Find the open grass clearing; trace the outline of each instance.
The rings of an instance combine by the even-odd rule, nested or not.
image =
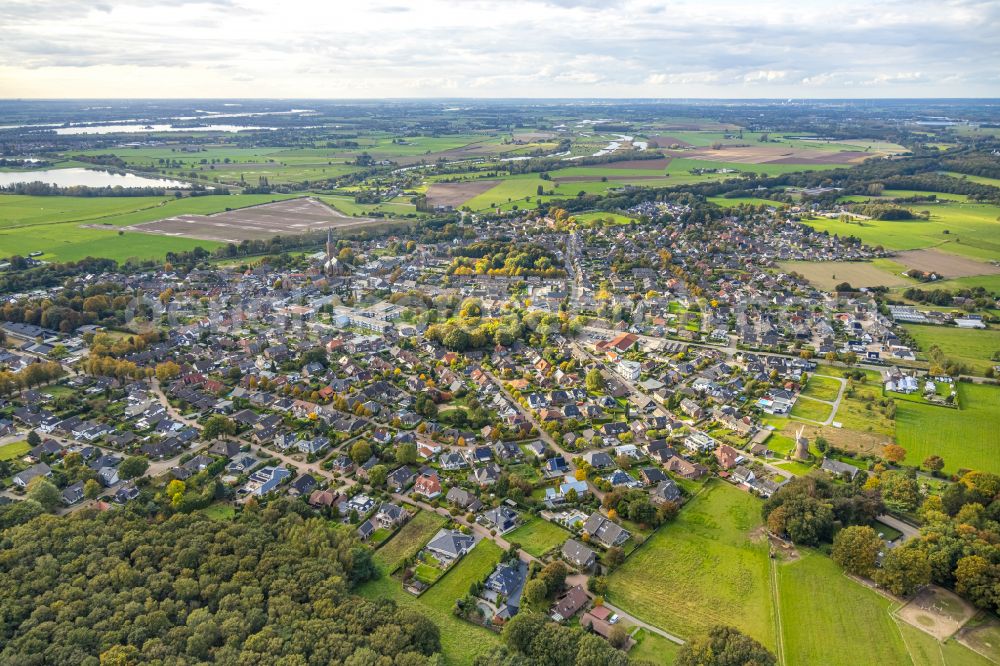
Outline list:
[[[670,665],[674,663],[681,646],[659,635],[642,628],[633,632],[632,637],[637,643],[629,650],[628,655],[631,660],[644,660],[654,664]]]
[[[236,511],[232,504],[219,502],[210,505],[202,509],[198,510],[198,512],[213,520],[220,521],[232,519],[235,515]]]
[[[527,522],[505,536],[507,543],[519,543],[523,549],[535,557],[539,557],[551,549],[562,545],[571,535],[568,531],[557,525],[539,517],[534,517]]]
[[[914,666],[988,666],[995,663],[954,639],[942,643],[927,633],[897,619],[897,625],[912,662]]]
[[[831,402],[835,400],[839,394],[841,387],[841,382],[834,378],[813,374],[809,379],[805,388],[802,392],[802,395],[821,400]]]
[[[775,612],[769,587],[767,544],[761,539],[753,539],[751,534],[761,526],[759,500],[724,482],[710,481],[699,495],[688,503],[675,521],[660,529],[632,554],[609,578],[609,601],[649,623],[687,639],[719,623],[733,624],[773,649],[776,645]]]
[[[984,613],[967,624],[956,638],[962,645],[970,648],[980,655],[989,655],[993,657],[995,663],[1000,663],[1000,619],[993,615]]]
[[[375,560],[389,573],[393,573],[404,560],[417,554],[431,537],[445,524],[446,519],[438,514],[427,511],[420,511],[403,526],[392,538],[376,551]]]
[[[809,398],[800,396],[796,401],[789,414],[794,417],[822,423],[830,417],[832,409],[831,405]]]

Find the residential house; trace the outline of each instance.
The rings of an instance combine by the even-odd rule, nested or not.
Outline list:
[[[619,546],[625,542],[631,536],[629,532],[612,521],[599,512],[593,512],[583,526],[583,530],[590,535],[591,540],[600,543],[606,547]]]
[[[590,570],[596,562],[596,553],[591,549],[582,543],[574,539],[568,539],[564,544],[561,550],[562,555],[565,560],[576,567],[582,570]]]
[[[580,585],[576,585],[559,597],[550,612],[550,617],[557,622],[561,622],[569,619],[574,616],[589,603],[590,599],[585,589]]]

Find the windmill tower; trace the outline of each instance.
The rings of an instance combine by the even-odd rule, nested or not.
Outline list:
[[[810,456],[809,449],[809,441],[803,434],[804,430],[804,426],[801,426],[796,435],[795,450],[794,457],[799,460],[809,460]]]

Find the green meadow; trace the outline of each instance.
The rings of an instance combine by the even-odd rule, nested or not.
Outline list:
[[[930,211],[930,220],[868,220],[848,223],[837,219],[820,218],[803,220],[806,224],[820,231],[858,237],[867,244],[894,250],[904,250],[935,247],[941,250],[981,260],[1000,259],[1000,205],[947,202],[932,204],[916,204],[908,207],[915,211]]]
[[[36,251],[43,252],[42,259],[53,261],[74,261],[88,257],[104,257],[122,261],[130,258],[143,259],[161,259],[169,252],[189,251],[199,246],[209,250],[219,246],[217,242],[149,234],[138,232],[90,228],[84,225],[109,225],[123,227],[182,214],[207,214],[289,198],[289,195],[244,195],[189,197],[178,199],[171,197],[81,197],[0,195],[0,256],[23,255]]]
[[[970,366],[975,373],[981,375],[998,362],[992,361],[993,356],[1000,351],[1000,329],[966,329],[950,326],[922,325],[904,325],[905,330],[913,337],[919,347],[921,357],[926,359],[928,350],[933,346],[939,347],[945,356]]]
[[[959,382],[957,391],[961,408],[956,409],[902,400],[896,400],[896,440],[907,452],[906,463],[916,465],[931,455],[939,455],[945,460],[945,472],[955,472],[961,468],[1000,473],[1000,459],[996,456],[1000,442],[1000,387]]]
[[[683,638],[689,638],[718,623],[733,624],[774,650],[776,644],[775,610],[769,583],[769,562],[767,541],[752,538],[751,533],[761,526],[760,503],[758,499],[724,482],[712,480],[699,495],[685,506],[675,521],[661,528],[629,556],[625,563],[609,576],[609,601],[643,620]]]

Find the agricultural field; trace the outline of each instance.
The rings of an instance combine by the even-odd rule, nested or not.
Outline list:
[[[773,599],[768,583],[768,547],[761,534],[760,502],[756,498],[722,482],[714,481],[706,485],[704,490],[683,509],[677,519],[659,530],[631,554],[624,564],[609,576],[609,601],[646,621],[682,637],[690,637],[717,623],[733,624],[774,650],[776,643]]]
[[[757,206],[762,205],[767,206],[771,206],[779,208],[786,205],[782,202],[756,197],[707,197],[708,201],[724,208],[735,207],[742,205],[752,205]]]
[[[953,473],[962,468],[1000,473],[1000,461],[997,456],[997,450],[1000,445],[1000,387],[959,382],[957,390],[961,409],[956,409],[906,401],[898,401],[896,414],[897,442],[906,449],[908,464],[918,464],[930,455],[940,455],[945,461],[945,472]]]
[[[360,226],[373,223],[373,219],[350,217],[333,209],[317,199],[302,197],[208,215],[180,215],[132,226],[130,230],[173,237],[185,237],[218,242],[238,243],[245,240],[265,240],[278,236],[286,236],[337,228]]]
[[[845,261],[827,262],[799,261],[786,261],[779,264],[782,270],[799,274],[819,289],[830,291],[845,281],[854,287],[867,287],[882,286],[891,287],[916,285],[917,282],[896,272],[884,269],[873,262],[849,262]]]
[[[420,511],[397,532],[395,536],[377,550],[375,556],[377,562],[387,574],[393,573],[404,560],[417,554],[438,530],[447,522],[445,518],[435,513],[427,511]]]
[[[521,545],[522,549],[534,556],[539,557],[551,549],[561,546],[571,535],[567,530],[553,523],[538,517],[535,517],[505,536],[508,543],[517,543]]]
[[[448,666],[461,666],[472,663],[473,659],[499,642],[498,634],[455,617],[452,612],[455,601],[467,594],[471,583],[481,580],[489,573],[500,559],[501,551],[491,540],[483,540],[430,589],[418,598],[404,591],[399,581],[389,577],[382,568],[383,575],[379,579],[366,583],[357,590],[360,595],[370,599],[392,599],[401,607],[427,616],[440,628],[443,658]]]
[[[949,326],[921,325],[904,325],[904,329],[916,341],[921,353],[921,357],[925,357],[932,346],[938,346],[945,356],[970,366],[976,374],[983,374],[996,363],[992,360],[995,354],[1000,352],[1000,329],[965,329]]]
[[[914,204],[908,207],[915,211],[930,211],[930,220],[867,220],[850,222],[827,218],[803,219],[804,223],[818,230],[845,236],[856,236],[868,245],[879,246],[892,250],[909,250],[935,247],[943,252],[960,255],[984,262],[1000,258],[1000,244],[997,240],[998,220],[1000,216],[1000,206],[991,204],[946,202]],[[988,272],[988,265],[982,272]]]
[[[390,201],[368,204],[355,202],[353,196],[321,194],[317,194],[312,196],[346,215],[362,217],[379,214],[392,217],[409,216],[422,216],[422,213],[417,213],[415,205],[409,201],[409,197],[397,197]]]
[[[940,276],[947,278],[956,278],[1000,273],[1000,267],[990,264],[985,264],[978,260],[945,252],[935,248],[904,251],[896,255],[896,259],[908,269],[916,269],[929,273],[933,272]]]
[[[0,195],[0,257],[42,251],[41,259],[52,261],[75,261],[89,256],[110,258],[122,262],[128,259],[161,259],[169,252],[189,251],[200,246],[208,251],[220,245],[216,242],[168,236],[155,236],[115,228],[138,224],[184,214],[204,215],[289,198],[284,195],[247,195],[186,197],[181,199],[153,197],[109,197],[101,198],[46,196]]]
[[[944,174],[958,179],[967,180],[976,183],[990,186],[1000,188],[1000,179],[974,175],[970,175],[952,172],[946,172]]]

